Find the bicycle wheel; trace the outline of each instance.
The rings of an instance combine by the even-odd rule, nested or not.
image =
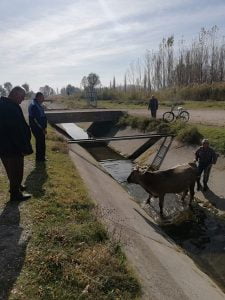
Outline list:
[[[174,116],[175,117],[173,112],[165,112],[163,115],[163,120],[168,122],[172,122],[174,120]]]
[[[188,122],[188,121],[190,117],[190,116],[189,112],[185,111],[182,111],[179,116],[179,119],[184,122]]]

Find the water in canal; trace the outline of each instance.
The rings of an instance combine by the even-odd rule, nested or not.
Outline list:
[[[203,208],[196,204],[191,212],[189,209],[187,215],[187,205],[182,206],[178,198],[173,201],[173,202],[169,200],[165,199],[165,214],[173,214],[178,212],[182,218],[182,222],[173,222],[163,226],[159,225],[177,244],[181,246],[190,257],[199,265],[201,269],[217,282],[225,292],[225,220],[224,220]],[[126,180],[130,173],[133,165],[132,161],[126,159],[112,149],[103,144],[93,145],[83,145],[114,179],[118,181],[138,203],[143,204],[149,195],[138,185],[132,184],[127,184]],[[87,138],[87,134],[80,128],[74,124],[67,124],[64,128],[72,138],[77,139]],[[151,206],[148,211],[151,216],[156,220],[159,216],[158,200],[154,198],[151,202]],[[174,203],[179,209],[174,210]]]

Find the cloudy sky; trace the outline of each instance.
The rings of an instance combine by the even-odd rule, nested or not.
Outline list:
[[[1,14],[0,25],[0,84],[9,81],[14,85],[29,83],[32,89],[36,91],[41,86],[48,84],[54,88],[60,88],[69,83],[79,86],[83,76],[93,72],[98,73],[103,84],[107,85],[115,74],[117,81],[121,81],[130,63],[145,54],[146,49],[156,49],[162,38],[174,34],[176,41],[183,37],[188,42],[195,38],[202,27],[209,29],[216,24],[220,29],[220,36],[225,35],[225,0],[95,0],[10,0],[0,0],[0,7]]]

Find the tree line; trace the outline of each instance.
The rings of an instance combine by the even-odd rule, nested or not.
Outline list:
[[[12,83],[10,82],[6,82],[2,85],[0,85],[0,96],[7,97],[12,89],[13,87]],[[54,89],[47,85],[44,86],[39,88],[39,91],[43,93],[45,97],[52,96],[50,95],[55,95],[56,93]],[[35,92],[31,90],[29,84],[27,83],[25,83],[21,85],[24,89],[26,93],[26,98],[30,98],[34,97],[35,93]]]
[[[175,48],[174,36],[163,38],[160,43],[157,51],[147,50],[143,58],[138,59],[137,61],[130,64],[124,78],[124,92],[127,88],[127,82],[135,89],[143,89],[147,91],[157,90],[177,86],[177,87],[195,84],[210,84],[216,82],[223,82],[225,79],[225,37],[219,37],[219,30],[217,26],[214,26],[209,30],[202,28],[198,36],[190,45],[186,45],[184,39],[180,40],[178,47]],[[115,85],[115,78],[113,81],[113,88]]]
[[[221,97],[219,93],[224,93],[224,87],[219,87],[220,90],[218,94],[218,87],[217,83],[224,83],[225,79],[225,37],[220,37],[218,26],[214,26],[209,30],[202,28],[198,35],[188,46],[183,38],[181,39],[176,47],[173,35],[162,39],[158,47],[158,51],[147,50],[144,56],[131,63],[124,75],[123,83],[117,84],[114,76],[108,87],[102,87],[98,74],[92,73],[83,77],[79,88],[69,84],[56,91],[47,84],[39,89],[46,97],[57,94],[65,96],[75,95],[85,97],[88,93],[92,93],[93,87],[97,90],[97,97],[101,99],[112,99],[125,98],[133,100],[142,97],[148,96],[153,92],[172,88],[177,89],[183,89],[184,93],[187,92],[187,88],[191,87],[202,86],[204,94],[203,98],[209,94],[209,86],[215,86],[217,95],[213,98]],[[12,88],[11,82],[5,82],[0,88],[0,96],[7,96]],[[29,84],[25,83],[22,85],[26,91],[29,98],[34,92],[29,89]],[[201,91],[196,89],[196,93]]]

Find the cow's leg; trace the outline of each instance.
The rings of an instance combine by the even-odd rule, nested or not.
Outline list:
[[[164,195],[160,195],[159,197],[159,201],[160,215],[163,216],[163,209],[164,199]]]
[[[188,189],[187,189],[183,192],[181,200],[184,202],[184,200],[188,192]]]
[[[190,188],[190,200],[189,205],[191,208],[192,204],[192,200],[193,202],[195,191],[194,193],[195,182],[194,182],[190,185],[189,190]]]

